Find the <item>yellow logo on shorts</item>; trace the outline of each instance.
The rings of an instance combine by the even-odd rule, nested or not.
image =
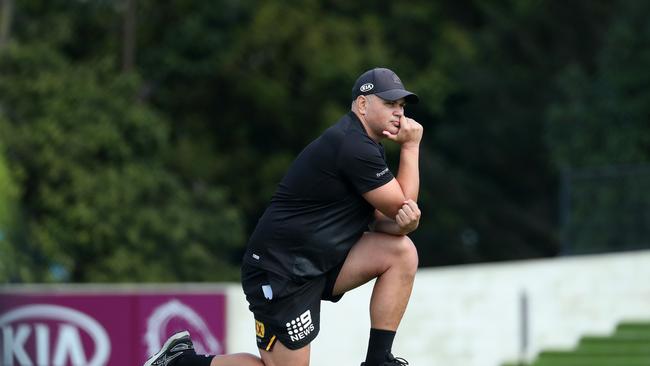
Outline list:
[[[263,323],[257,320],[255,320],[255,324],[256,334],[258,337],[263,338],[265,334],[265,327]]]

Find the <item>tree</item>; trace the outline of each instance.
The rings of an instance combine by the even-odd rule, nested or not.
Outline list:
[[[132,71],[135,63],[136,51],[136,0],[126,0],[126,5],[124,10],[123,41],[123,46],[122,67],[123,71],[128,72]]]
[[[420,201],[424,216],[415,237],[423,266],[549,256],[559,254],[557,207],[559,166],[580,147],[577,141],[595,145],[599,141],[579,138],[586,130],[564,130],[559,120],[596,113],[615,115],[618,102],[630,113],[646,113],[637,97],[645,79],[632,80],[643,71],[614,73],[617,68],[643,67],[630,62],[646,44],[628,42],[642,27],[643,4],[636,10],[621,11],[623,2],[602,0],[544,1],[533,0],[410,2],[409,6],[384,0],[365,2],[306,0],[298,6],[279,1],[137,1],[115,1],[24,0],[15,3],[11,39],[15,44],[1,71],[3,116],[9,163],[23,191],[19,200],[27,219],[20,246],[43,269],[53,261],[74,272],[69,263],[112,250],[108,240],[120,243],[123,253],[114,263],[129,263],[126,253],[139,249],[122,245],[136,239],[107,235],[103,249],[88,250],[71,214],[86,218],[86,205],[110,212],[117,208],[108,201],[131,197],[121,202],[137,215],[118,214],[118,223],[131,222],[143,238],[157,237],[162,229],[144,231],[140,218],[149,217],[147,225],[182,221],[170,212],[182,212],[189,220],[178,225],[215,228],[204,221],[208,211],[232,213],[238,233],[251,232],[286,168],[301,149],[350,107],[349,89],[360,72],[377,65],[395,69],[409,87],[419,94],[423,103],[406,111],[426,126],[421,154],[422,178]],[[245,240],[243,233],[227,240],[227,229],[212,232],[197,229],[197,253],[213,252],[234,268],[239,265]],[[38,243],[65,243],[69,257],[55,260]],[[644,134],[622,138],[639,146],[647,146]],[[611,26],[613,20],[635,19],[635,27]],[[57,221],[42,219],[54,211],[69,212]],[[59,196],[60,187],[75,187],[75,195]],[[602,158],[585,150],[580,159],[595,161]],[[98,118],[107,121],[84,128],[82,121]],[[54,139],[51,135],[85,141],[88,145]],[[638,157],[643,148],[629,148],[625,154]],[[113,192],[114,197],[93,196],[90,191]],[[609,107],[606,91],[619,90]],[[228,243],[222,252],[206,243]],[[390,158],[399,147],[386,142]],[[580,109],[595,103],[604,104],[584,113]],[[67,160],[81,163],[79,169],[60,162]],[[116,182],[128,182],[128,187],[115,188]],[[39,201],[51,195],[60,201]],[[607,61],[600,51],[609,46]],[[213,263],[199,261],[193,269]],[[397,169],[397,160],[391,157],[390,166]],[[618,41],[630,48],[613,48]],[[162,241],[177,249],[168,237]],[[638,130],[632,122],[628,133]],[[80,280],[91,277],[73,274]]]
[[[4,152],[3,145],[0,143],[0,283],[10,280],[17,272],[19,260],[12,244],[15,239],[13,235],[16,230],[15,226],[18,222],[17,217],[17,200],[19,192],[11,176],[6,162],[4,158]]]
[[[233,248],[242,244],[242,227],[238,210],[229,206],[224,192],[217,187],[204,185],[200,181],[183,182],[165,166],[165,158],[169,152],[169,124],[147,106],[135,102],[140,82],[135,74],[120,75],[115,69],[112,60],[103,60],[96,64],[72,63],[48,45],[12,46],[0,61],[0,97],[5,108],[0,123],[3,136],[12,136],[7,142],[9,162],[17,173],[17,183],[23,188],[21,202],[26,214],[26,238],[14,246],[31,260],[32,281],[159,281],[220,279],[237,277],[236,267],[229,265]]]
[[[0,0],[0,52],[6,45],[10,37],[10,34],[13,17],[14,0]]]
[[[647,119],[650,114],[650,91],[647,87],[650,77],[647,66],[650,61],[650,27],[645,19],[650,7],[646,2],[624,2],[617,8],[601,48],[595,58],[595,67],[591,69],[576,63],[568,65],[557,77],[559,97],[548,109],[546,136],[554,165],[565,173],[565,213],[562,231],[566,250],[574,253],[597,252],[648,247],[650,220],[647,216],[650,206],[647,190],[650,179],[650,150],[650,126]]]

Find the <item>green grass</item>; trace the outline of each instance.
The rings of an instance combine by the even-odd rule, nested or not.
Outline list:
[[[627,356],[613,357],[585,357],[551,358],[553,357],[545,358],[540,358],[533,362],[530,366],[650,366],[650,357],[643,357]]]
[[[526,366],[650,366],[650,322],[632,322],[628,321],[620,323],[612,334],[608,336],[594,335],[587,335],[582,337],[575,348],[570,350],[555,350],[551,349],[542,351],[534,361]],[[524,366],[517,363],[507,363],[502,366]]]

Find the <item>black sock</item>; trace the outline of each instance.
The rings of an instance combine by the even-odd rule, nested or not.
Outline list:
[[[214,356],[190,354],[186,354],[179,357],[176,361],[171,364],[174,366],[209,366]]]
[[[385,355],[391,351],[393,342],[396,332],[394,331],[371,328],[367,354],[365,364],[365,366],[380,366],[386,359]]]

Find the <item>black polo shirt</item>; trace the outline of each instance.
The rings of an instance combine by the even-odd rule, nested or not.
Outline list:
[[[387,165],[383,146],[373,141],[367,134],[361,122],[353,112],[349,112],[304,149],[295,160],[282,180],[250,238],[244,260],[248,264],[297,280],[321,275],[344,261],[351,247],[357,242],[372,220],[374,209],[361,195],[393,180],[393,176]]]

